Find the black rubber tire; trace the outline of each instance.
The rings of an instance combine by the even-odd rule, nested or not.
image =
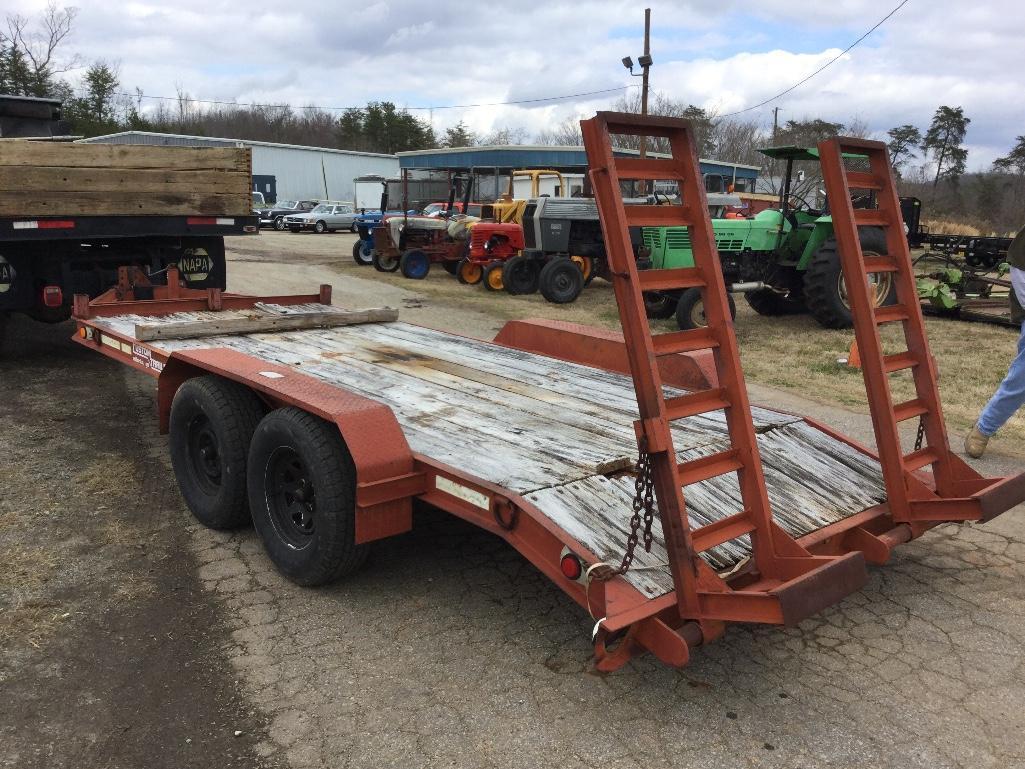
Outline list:
[[[441,262],[442,267],[449,275],[456,276],[459,264],[457,260],[447,259]]]
[[[372,263],[375,269],[380,272],[392,273],[398,270],[400,261],[399,257],[384,257],[379,252],[375,251],[372,258]]]
[[[647,318],[655,320],[663,320],[672,317],[675,313],[678,300],[675,295],[664,292],[656,292],[652,291],[643,293],[644,306]]]
[[[354,234],[358,232],[358,226],[355,221],[351,223],[348,229],[349,232]]]
[[[327,231],[327,227],[325,222],[321,221],[317,221],[314,225],[314,232],[318,234],[322,234]]]
[[[352,458],[336,426],[297,408],[287,407],[270,412],[258,425],[252,439],[248,464],[249,501],[255,527],[271,560],[282,574],[297,584],[308,586],[322,585],[357,570],[367,559],[369,546],[355,544],[355,502],[356,474]],[[285,479],[281,464],[298,461],[299,475],[305,482],[296,484],[302,492],[311,486],[313,498],[309,503],[281,488]],[[312,504],[309,530],[295,524],[296,505],[309,509]]]
[[[294,234],[298,234],[302,232],[302,227],[300,226],[292,226],[290,225],[288,229]]]
[[[363,249],[364,243],[362,239],[357,239],[353,246],[352,253],[355,264],[359,266],[369,266],[373,264],[372,250],[369,254],[365,254]]]
[[[246,469],[251,438],[263,414],[262,403],[250,389],[221,377],[207,375],[190,379],[180,386],[172,402],[169,426],[169,445],[172,464],[179,487],[187,505],[199,522],[212,529],[231,529],[247,525],[250,520],[246,480]],[[208,464],[209,472],[202,466],[206,459],[201,454],[205,448],[209,452],[212,439],[216,460]]]
[[[798,314],[804,312],[806,308],[803,297],[796,298],[792,296],[793,292],[789,295],[784,295],[767,288],[745,293],[745,298],[750,307],[757,313],[764,316],[778,316]]]
[[[283,216],[279,216],[274,219],[273,228],[277,231],[283,231],[286,229]]]
[[[846,306],[840,294],[838,281],[842,273],[838,244],[835,239],[828,239],[814,254],[804,276],[804,293],[808,310],[818,323],[826,328],[838,329],[853,327],[852,311]],[[887,250],[884,233],[876,228],[864,228],[858,231],[862,251],[885,254]],[[881,304],[888,305],[896,302],[896,283],[891,279],[891,287]]]
[[[503,291],[505,287],[504,282],[503,263],[498,261],[489,263],[485,269],[482,282],[488,291]]]
[[[697,288],[691,288],[683,291],[677,303],[675,313],[677,324],[681,330],[687,330],[704,327],[707,323],[699,322],[697,316],[704,313],[700,306],[702,302],[701,290]],[[732,319],[736,318],[736,305],[732,294],[727,294],[728,304]]]
[[[551,260],[541,269],[539,277],[539,288],[541,293],[547,301],[557,304],[563,304],[575,301],[582,291],[584,284],[584,279],[581,271],[575,263],[566,257],[559,257]]]
[[[503,266],[503,282],[506,292],[513,295],[525,295],[537,292],[539,285],[539,261],[518,254],[506,261]]]

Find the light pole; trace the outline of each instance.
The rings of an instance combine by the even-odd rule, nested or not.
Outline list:
[[[642,77],[641,108],[641,115],[648,115],[649,69],[653,62],[650,52],[650,31],[651,9],[645,8],[644,50],[643,55],[638,58],[637,64],[643,69],[639,75],[633,71],[634,63],[632,58],[628,56],[622,59],[623,66],[628,69],[633,77]],[[639,142],[639,157],[642,159],[646,157],[646,151],[647,137],[641,136]],[[647,182],[643,182],[643,192],[647,192]]]

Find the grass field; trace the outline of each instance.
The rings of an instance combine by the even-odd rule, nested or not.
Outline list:
[[[758,316],[739,295],[736,327],[745,373],[749,381],[787,390],[824,403],[838,403],[855,411],[868,411],[861,371],[837,363],[837,358],[846,357],[854,337],[853,330],[825,330],[807,315],[773,318]],[[968,429],[1005,374],[1016,349],[1017,331],[1005,327],[926,317],[926,327],[940,374],[941,398],[954,445],[960,451],[960,433]],[[562,320],[615,328],[619,324],[611,284],[596,279],[573,304],[559,306],[548,303],[538,294],[517,297],[460,284],[437,266],[424,281],[410,281],[397,274],[380,273],[365,267],[338,265],[339,271],[389,282],[436,300],[486,312],[503,320],[536,317]],[[1001,452],[1025,455],[1025,414],[1020,413],[1001,431],[999,444]],[[893,396],[898,403],[914,396],[910,377],[906,372],[893,376]],[[884,327],[884,343],[889,351],[899,351],[901,330],[892,326]],[[659,331],[674,330],[674,321],[656,322]]]

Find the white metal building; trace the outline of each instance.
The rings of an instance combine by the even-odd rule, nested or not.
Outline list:
[[[353,180],[357,177],[371,175],[394,177],[399,174],[399,159],[394,155],[381,154],[255,141],[135,131],[128,131],[80,140],[85,143],[138,144],[165,146],[246,146],[252,148],[254,190],[263,193],[267,199],[316,199],[353,201],[355,196]]]

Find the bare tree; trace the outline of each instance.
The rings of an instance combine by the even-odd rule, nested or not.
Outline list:
[[[7,33],[3,36],[9,41],[9,45],[24,57],[31,80],[26,89],[33,92],[27,95],[46,96],[53,87],[55,77],[80,65],[79,57],[74,56],[62,61],[56,57],[61,46],[71,33],[78,10],[73,7],[60,8],[51,0],[35,24],[30,18],[17,14],[6,16]]]
[[[553,146],[580,146],[583,142],[578,117],[571,116],[566,118],[560,123],[549,129],[542,130],[535,138],[535,142],[540,145]]]

